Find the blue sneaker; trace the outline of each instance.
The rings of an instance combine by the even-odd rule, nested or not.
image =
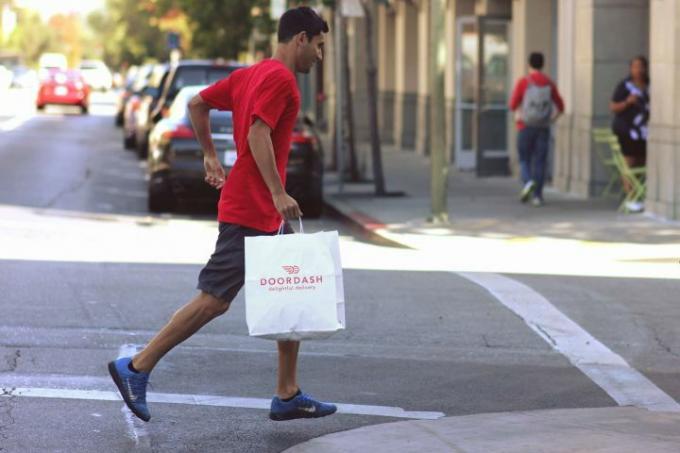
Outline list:
[[[133,414],[146,422],[150,420],[150,413],[147,406],[146,399],[146,388],[150,374],[142,372],[136,373],[132,371],[128,367],[131,361],[131,357],[124,357],[108,363],[108,369],[126,404]]]
[[[276,396],[272,400],[271,407],[269,416],[271,420],[278,421],[282,421],[303,418],[318,418],[330,415],[337,411],[337,407],[333,404],[325,403],[314,400],[312,397],[303,393],[301,393],[287,403]]]

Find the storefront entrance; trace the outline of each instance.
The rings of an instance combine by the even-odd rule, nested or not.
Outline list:
[[[510,51],[510,20],[504,17],[476,16],[460,17],[457,22],[456,79],[456,137],[454,161],[458,169],[474,171],[480,176],[505,175],[509,174],[508,132],[509,116],[507,105],[511,90]]]

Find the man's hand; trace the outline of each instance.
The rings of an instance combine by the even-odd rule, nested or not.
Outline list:
[[[221,164],[216,155],[206,155],[204,158],[204,165],[206,173],[205,181],[213,187],[217,189],[221,189],[224,184],[225,180],[225,173],[223,168]]]
[[[291,220],[299,218],[303,215],[301,211],[297,202],[285,192],[281,192],[283,193],[273,195],[273,201],[275,206],[277,210],[285,220]]]
[[[627,105],[632,106],[630,105],[634,105],[638,102],[638,98],[636,95],[632,94],[630,94],[625,101]]]

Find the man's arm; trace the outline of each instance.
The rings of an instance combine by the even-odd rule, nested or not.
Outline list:
[[[302,213],[297,202],[286,193],[276,166],[275,156],[271,136],[271,130],[268,125],[258,118],[251,126],[248,135],[248,143],[255,161],[264,181],[272,195],[273,202],[278,212],[287,220],[294,219],[302,216]]]
[[[526,78],[522,78],[516,83],[512,93],[511,98],[509,102],[509,106],[510,110],[515,111],[520,105],[522,101],[525,89],[526,89]]]
[[[202,148],[204,155],[204,165],[206,172],[205,181],[209,184],[217,189],[221,189],[225,180],[225,175],[224,170],[217,156],[211,134],[209,117],[209,113],[211,106],[204,101],[200,95],[196,95],[190,101],[188,105],[189,113],[196,137]]]

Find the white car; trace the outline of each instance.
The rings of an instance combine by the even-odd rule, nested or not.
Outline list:
[[[92,89],[106,91],[112,89],[113,77],[109,69],[104,62],[97,60],[85,60],[80,64],[79,68],[82,75],[86,82]]]
[[[10,86],[12,82],[13,76],[12,72],[10,71],[2,65],[0,65],[0,90],[7,90]]]

